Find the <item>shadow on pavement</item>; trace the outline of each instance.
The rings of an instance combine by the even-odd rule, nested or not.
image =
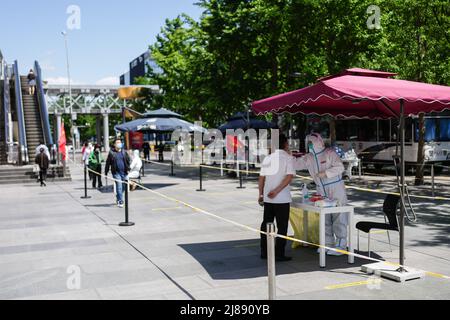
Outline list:
[[[260,254],[259,239],[249,240],[218,242],[191,244],[184,244],[178,245],[199,262],[212,278],[218,280],[247,279],[263,277],[267,277],[267,261],[260,258]],[[324,271],[331,271],[341,273],[360,273],[353,270],[371,261],[355,258],[355,264],[348,264],[348,256],[334,257],[327,256],[327,268],[319,268],[319,256],[314,248],[307,248],[291,249],[290,241],[287,246],[286,254],[293,257],[292,262],[276,263],[277,275],[291,274]],[[379,255],[373,254],[373,258],[382,259]]]

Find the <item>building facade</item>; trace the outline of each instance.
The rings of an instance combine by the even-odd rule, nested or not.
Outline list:
[[[134,85],[137,78],[145,76],[151,69],[155,73],[160,74],[164,71],[157,65],[156,61],[152,57],[150,51],[147,51],[129,63],[129,71],[124,74],[120,76],[120,85]]]

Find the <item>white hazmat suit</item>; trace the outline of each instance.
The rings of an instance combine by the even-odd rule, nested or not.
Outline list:
[[[140,152],[139,150],[135,150],[133,154],[133,157],[132,162],[130,165],[130,171],[128,177],[131,179],[136,179],[140,177],[141,171],[143,164],[143,163],[140,157]]]
[[[343,206],[347,205],[348,201],[346,193],[345,186],[342,176],[345,170],[344,166],[336,151],[331,148],[325,148],[322,137],[318,134],[313,133],[307,137],[307,146],[309,150],[309,154],[295,160],[294,163],[294,168],[299,171],[304,170],[308,170],[317,187],[317,192],[321,195],[332,200],[337,200],[339,206]],[[347,214],[338,214],[326,215],[326,246],[331,247],[335,247],[342,250],[347,250],[348,220]],[[332,255],[341,255],[343,254],[328,250],[327,254]]]

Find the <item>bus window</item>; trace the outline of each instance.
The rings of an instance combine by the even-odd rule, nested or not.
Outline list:
[[[405,142],[412,142],[413,136],[414,126],[415,120],[414,122],[411,118],[407,118],[406,120],[405,118]],[[399,122],[398,119],[392,119],[391,122],[391,142],[396,142],[397,140]]]
[[[359,121],[359,140],[362,141],[377,141],[377,134],[373,134],[377,132],[377,121],[375,120],[363,120]]]
[[[348,132],[347,128],[349,127],[346,123],[348,122],[344,120],[337,120],[336,123],[336,140],[339,141],[347,141],[349,140],[347,130]]]
[[[436,119],[426,119],[425,122],[425,142],[429,142],[436,141],[437,136],[436,133],[437,127],[436,123]],[[414,123],[415,129],[415,141],[418,142],[419,140],[419,121],[415,119]]]
[[[442,118],[440,119],[439,120],[439,141],[444,142],[449,142],[450,140],[450,118]]]
[[[389,142],[390,140],[390,121],[388,120],[380,120],[379,122],[378,141],[383,142]]]
[[[390,141],[393,142],[397,142],[398,129],[399,123],[398,119],[392,119],[390,122],[391,128],[391,132],[390,130],[391,137]]]

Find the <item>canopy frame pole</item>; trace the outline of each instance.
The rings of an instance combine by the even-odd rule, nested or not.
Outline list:
[[[405,186],[405,122],[404,105],[404,101],[402,98],[400,101],[400,177],[400,193],[401,197],[400,218],[399,225],[400,247],[400,254],[399,261],[400,267],[397,271],[401,273],[407,271],[404,269],[405,255],[405,236],[404,232],[405,226],[405,191],[406,193]]]

